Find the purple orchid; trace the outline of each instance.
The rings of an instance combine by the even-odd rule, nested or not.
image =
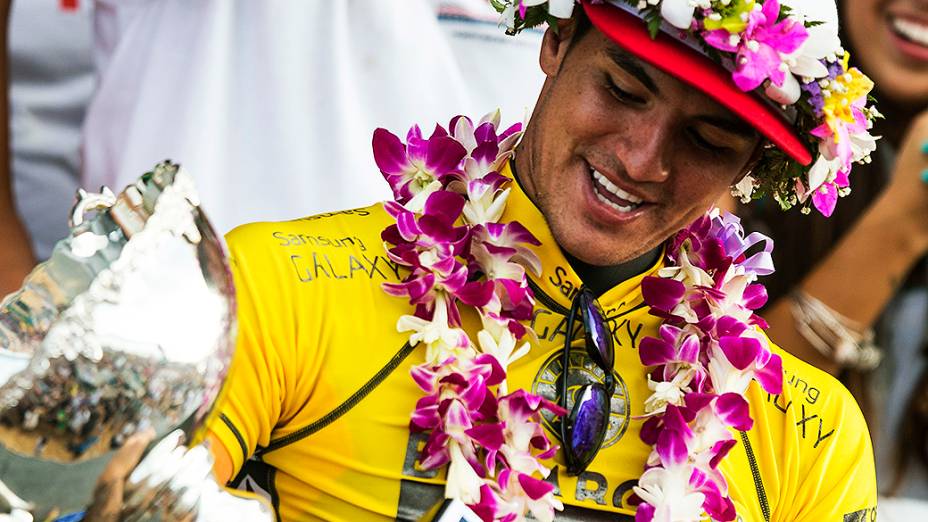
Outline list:
[[[699,337],[691,332],[686,332],[682,329],[671,325],[665,324],[660,327],[659,332],[660,338],[649,337],[642,340],[639,349],[640,361],[646,366],[664,366],[664,379],[670,379],[675,372],[685,366],[696,366],[699,362]]]
[[[374,130],[373,142],[374,160],[392,189],[397,202],[404,205],[409,203],[413,198],[430,187],[434,188],[433,183],[457,171],[466,154],[464,147],[440,128],[428,139],[424,139],[418,126],[413,126],[407,134],[407,144],[403,144],[397,136],[384,129]]]
[[[498,172],[506,161],[512,157],[512,150],[521,136],[522,124],[516,124],[497,134],[500,118],[499,110],[483,117],[475,128],[470,119],[464,116],[458,116],[452,119],[449,127],[453,132],[453,137],[465,147],[466,155],[463,170],[453,176],[465,183],[482,178],[491,173]]]

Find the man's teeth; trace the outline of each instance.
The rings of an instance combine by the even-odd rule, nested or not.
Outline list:
[[[640,205],[636,205],[625,207],[613,202],[598,192],[600,191],[596,187],[594,190],[598,199],[605,204],[613,208],[618,211],[623,212],[630,212],[636,209]]]
[[[910,40],[921,45],[928,46],[928,27],[919,23],[900,18],[893,18],[893,25],[896,31]]]
[[[601,186],[594,186],[594,190],[598,199],[602,202],[621,212],[629,212],[636,209],[644,200],[626,192],[614,184],[603,175],[596,170],[592,170],[593,177]],[[614,202],[599,192],[601,187],[603,187],[615,196],[633,204],[630,206],[623,206]]]

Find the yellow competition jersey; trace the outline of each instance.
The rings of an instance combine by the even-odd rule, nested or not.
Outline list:
[[[231,456],[237,474],[233,485],[269,496],[281,520],[414,520],[442,499],[444,471],[423,471],[416,466],[417,453],[426,436],[409,432],[409,417],[422,393],[410,378],[410,369],[423,361],[424,347],[406,347],[407,335],[396,332],[397,318],[412,311],[407,301],[383,293],[381,283],[399,281],[405,274],[386,257],[379,234],[392,220],[379,205],[278,223],[258,223],[240,227],[228,235],[239,305],[239,344],[220,415],[210,428]],[[872,451],[867,427],[850,393],[828,375],[779,350],[786,371],[783,394],[771,397],[753,383],[747,395],[755,423],[751,432],[734,434],[739,443],[722,463],[739,515],[743,521],[869,521],[875,517],[876,491]],[[642,472],[649,449],[639,438],[644,399],[650,394],[636,348],[644,337],[656,335],[659,322],[641,302],[641,275],[617,286],[599,298],[615,338],[617,387],[612,400],[612,417],[604,446],[587,471],[576,477],[566,475],[559,454],[551,477],[566,508],[558,520],[631,520],[635,511],[628,503],[631,489]],[[509,369],[510,389],[523,388],[555,400],[566,331],[566,313],[580,282],[553,239],[539,211],[514,182],[504,221],[519,220],[539,238],[544,274],[532,280],[537,300],[533,324],[541,343]],[[581,349],[574,349],[570,357],[569,383],[572,390],[604,376]],[[478,323],[474,313],[464,319],[472,333]],[[559,438],[546,417],[544,423],[553,441]]]

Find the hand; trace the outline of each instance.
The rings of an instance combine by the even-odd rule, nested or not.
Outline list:
[[[154,438],[155,434],[154,429],[149,429],[129,437],[123,447],[119,449],[98,479],[94,492],[93,503],[88,509],[84,519],[103,522],[115,522],[119,520],[123,504],[123,496],[126,480],[140,460],[146,448]]]
[[[901,220],[900,225],[911,226],[911,230],[921,253],[928,251],[928,183],[922,178],[928,168],[928,153],[923,149],[928,141],[928,112],[924,112],[914,119],[907,132],[897,156],[896,163],[890,184],[880,202],[883,207],[889,209]]]

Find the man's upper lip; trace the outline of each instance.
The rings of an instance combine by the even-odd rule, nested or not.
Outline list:
[[[642,203],[656,203],[655,199],[648,196],[631,186],[627,183],[619,178],[615,173],[601,168],[589,163],[590,167],[601,174],[622,190],[642,200]]]

